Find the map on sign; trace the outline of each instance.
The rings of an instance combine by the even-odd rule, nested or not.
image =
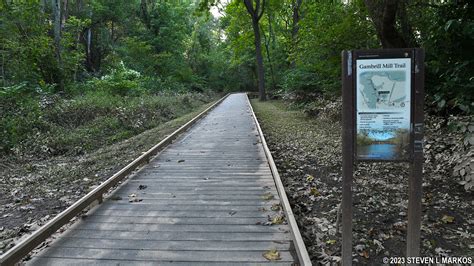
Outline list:
[[[356,94],[357,140],[357,158],[367,160],[404,160],[409,154],[411,111],[411,58],[399,58],[397,59],[368,59],[356,60]]]
[[[360,74],[360,82],[362,86],[360,94],[361,94],[363,102],[362,103],[367,109],[393,109],[405,107],[409,98],[406,94],[405,86],[406,78],[404,71],[370,71]]]

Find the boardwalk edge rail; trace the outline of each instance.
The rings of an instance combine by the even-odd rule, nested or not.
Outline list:
[[[295,218],[290,205],[282,182],[275,163],[273,159],[272,155],[267,145],[264,135],[249,99],[247,94],[247,100],[259,134],[265,154],[267,158],[277,189],[279,195],[281,200],[282,206],[285,212],[292,235],[295,246],[296,251],[300,264],[306,266],[312,265],[310,258],[300,232]]]
[[[118,183],[144,163],[148,162],[154,155],[171,143],[182,133],[189,129],[193,125],[202,118],[210,111],[224,100],[230,94],[227,94],[175,131],[161,141],[150,149],[123,168],[65,210],[34,232],[29,236],[21,241],[0,257],[0,266],[14,265],[33,250],[64,225],[79,214],[86,208],[96,201],[101,203],[104,195],[107,191]]]

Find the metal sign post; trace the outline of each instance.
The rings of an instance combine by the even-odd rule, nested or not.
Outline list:
[[[422,179],[423,147],[423,116],[424,94],[424,51],[420,49],[388,49],[386,50],[366,50],[346,51],[342,52],[342,89],[343,107],[342,120],[343,124],[342,139],[343,158],[342,241],[342,265],[352,265],[352,184],[354,163],[359,161],[372,162],[410,162],[407,243],[407,256],[419,256],[420,244]]]

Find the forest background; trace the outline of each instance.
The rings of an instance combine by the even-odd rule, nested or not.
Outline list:
[[[54,155],[78,152],[124,139],[156,125],[162,120],[178,116],[179,109],[172,95],[189,93],[185,104],[199,98],[196,94],[236,91],[255,91],[258,86],[264,88],[269,95],[288,99],[310,112],[317,107],[314,102],[317,97],[336,99],[340,94],[340,52],[345,49],[391,48],[398,47],[423,47],[426,51],[426,91],[429,110],[443,116],[451,114],[473,114],[473,38],[474,34],[473,5],[465,1],[421,1],[413,0],[391,1],[358,0],[347,3],[336,1],[270,0],[235,1],[95,0],[1,0],[0,5],[0,139],[0,153],[5,154],[41,153]],[[256,25],[248,7],[258,8]],[[261,54],[261,66],[255,59],[256,44]],[[95,135],[105,131],[99,142],[88,136]],[[162,113],[158,114],[148,110],[154,109]]]

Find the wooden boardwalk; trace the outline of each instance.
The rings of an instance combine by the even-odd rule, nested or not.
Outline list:
[[[292,232],[287,224],[268,225],[270,220],[282,213],[271,209],[281,202],[273,177],[245,94],[232,94],[193,127],[185,133],[147,165],[134,175],[114,193],[66,232],[48,248],[36,255],[27,263],[35,265],[80,265],[89,264],[112,265],[221,265],[225,264],[286,265],[297,263],[298,257],[294,249]],[[280,253],[280,260],[269,261],[262,254],[274,248]]]

